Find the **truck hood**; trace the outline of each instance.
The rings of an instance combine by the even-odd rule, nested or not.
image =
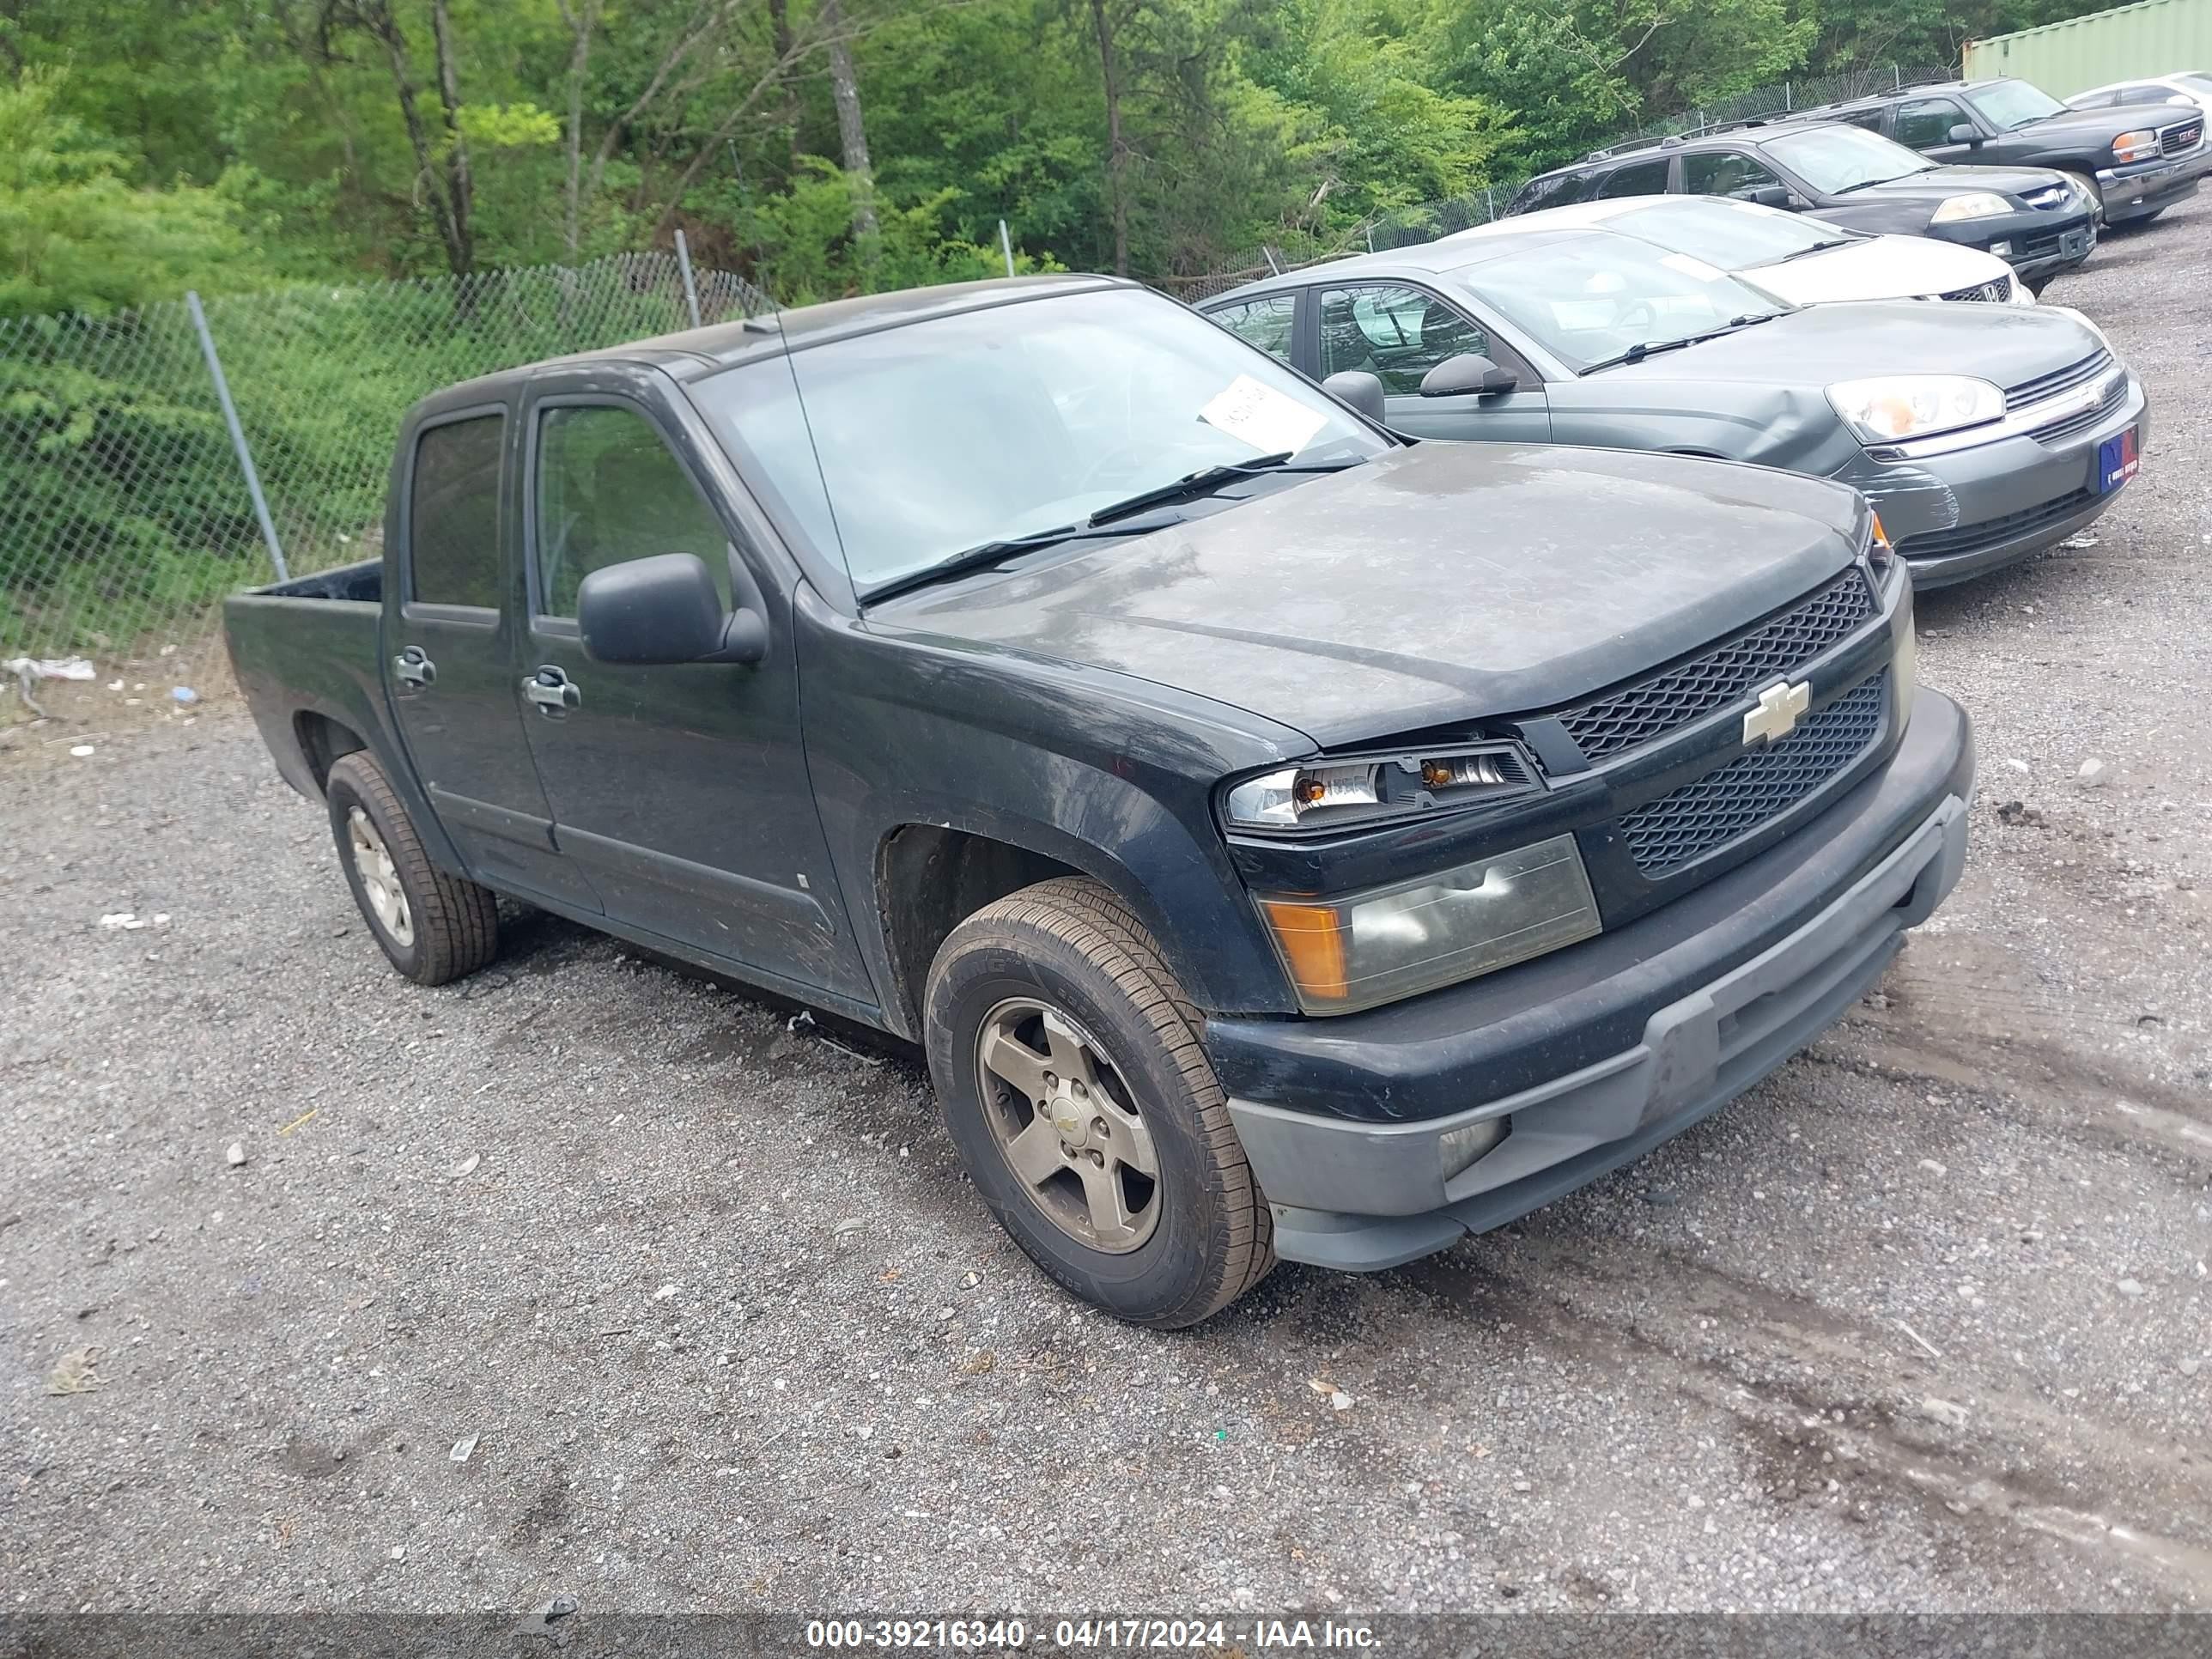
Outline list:
[[[1075,663],[1137,677],[1255,714],[1329,747],[1553,706],[1648,670],[1742,626],[1804,594],[1856,556],[1864,506],[1839,485],[1764,469],[1623,451],[1431,442],[1392,452],[1353,470],[1286,486],[1190,522],[1000,574],[925,590],[870,611],[867,625],[957,647]]]
[[[1929,305],[1913,301],[1816,306],[1748,329],[1601,373],[1595,380],[1623,386],[1636,382],[1730,382],[1802,387],[1884,374],[1943,373],[1973,375],[2008,387],[2077,363],[2100,349],[2097,337],[2082,322],[2055,307],[1991,304]]]
[[[2191,112],[2183,106],[2160,104],[2124,106],[2096,109],[2065,109],[1999,137],[2065,145],[2077,144],[2085,139],[2109,143],[2112,138],[2124,131],[2162,125]]]
[[[2010,266],[1986,252],[1928,237],[1885,235],[1850,242],[1823,252],[1745,270],[1741,275],[1765,290],[1799,306],[1842,302],[1929,297],[1994,282],[2009,285]]]
[[[1837,206],[1853,202],[1924,203],[1931,211],[1944,200],[1970,191],[1990,191],[2013,198],[2044,191],[2064,182],[2063,174],[2050,169],[2034,167],[1948,165],[1852,191],[1835,200]]]

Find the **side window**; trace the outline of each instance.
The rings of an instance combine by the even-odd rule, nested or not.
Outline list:
[[[1782,179],[1745,152],[1711,150],[1683,157],[1684,187],[1686,193],[1747,198],[1756,190],[1782,187]]]
[[[1212,319],[1251,343],[1288,365],[1291,358],[1292,328],[1296,307],[1295,292],[1266,296],[1210,313]]]
[[[1968,118],[1959,103],[1945,97],[1910,100],[1897,106],[1893,135],[1897,142],[1918,151],[1949,143],[1952,126],[1966,123]]]
[[[2068,100],[2069,106],[2081,109],[2098,109],[2112,107],[2116,102],[2127,99],[2130,89],[2118,91],[2108,90],[2079,95]]]
[[[1489,346],[1482,330],[1440,299],[1411,288],[1374,286],[1322,291],[1321,298],[1322,375],[1359,369],[1376,374],[1389,394],[1417,394],[1425,373],[1449,357],[1470,352],[1487,355]]]
[[[450,422],[425,429],[416,441],[409,491],[409,598],[419,603],[498,609],[501,598],[499,498],[503,416],[493,414]]]
[[[728,540],[722,527],[655,428],[634,410],[605,404],[549,408],[538,420],[536,482],[537,608],[538,614],[573,618],[581,580],[594,570],[627,561],[669,553],[690,553],[704,561],[726,605],[730,598]]]
[[[2113,95],[2112,101],[2120,106],[2153,105],[2183,101],[2166,86],[2153,84],[2126,88]]]
[[[1599,198],[1628,196],[1656,195],[1667,193],[1669,163],[1668,160],[1662,160],[1630,165],[1617,169],[1603,179],[1596,193]]]
[[[1878,106],[1847,114],[1844,118],[1849,124],[1873,132],[1881,133],[1883,120],[1883,111]]]

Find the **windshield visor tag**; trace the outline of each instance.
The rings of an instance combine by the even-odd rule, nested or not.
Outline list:
[[[1241,373],[1200,410],[1198,418],[1251,445],[1257,454],[1293,453],[1304,448],[1327,422],[1327,414]]]

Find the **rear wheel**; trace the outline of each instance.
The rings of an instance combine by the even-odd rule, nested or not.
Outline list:
[[[953,929],[933,963],[925,995],[925,1033],[931,1071],[951,1136],[988,1206],[1021,1248],[1057,1283],[1119,1317],[1163,1328],[1198,1323],[1257,1284],[1273,1264],[1271,1224],[1197,1035],[1200,1017],[1139,921],[1109,890],[1088,879],[1060,878],[1032,886],[990,905]]]
[[[349,887],[374,939],[398,972],[421,985],[440,985],[472,972],[492,959],[497,946],[497,902],[489,889],[439,870],[430,860],[410,818],[376,763],[363,750],[342,757],[330,770],[325,793],[333,835]]]

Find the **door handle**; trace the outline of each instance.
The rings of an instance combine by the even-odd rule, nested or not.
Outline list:
[[[538,707],[541,714],[550,718],[560,718],[581,705],[580,686],[568,679],[563,669],[550,665],[541,667],[523,679],[522,687],[526,698]]]
[[[393,659],[394,678],[404,684],[420,688],[434,684],[436,676],[435,665],[419,646],[409,646]]]

